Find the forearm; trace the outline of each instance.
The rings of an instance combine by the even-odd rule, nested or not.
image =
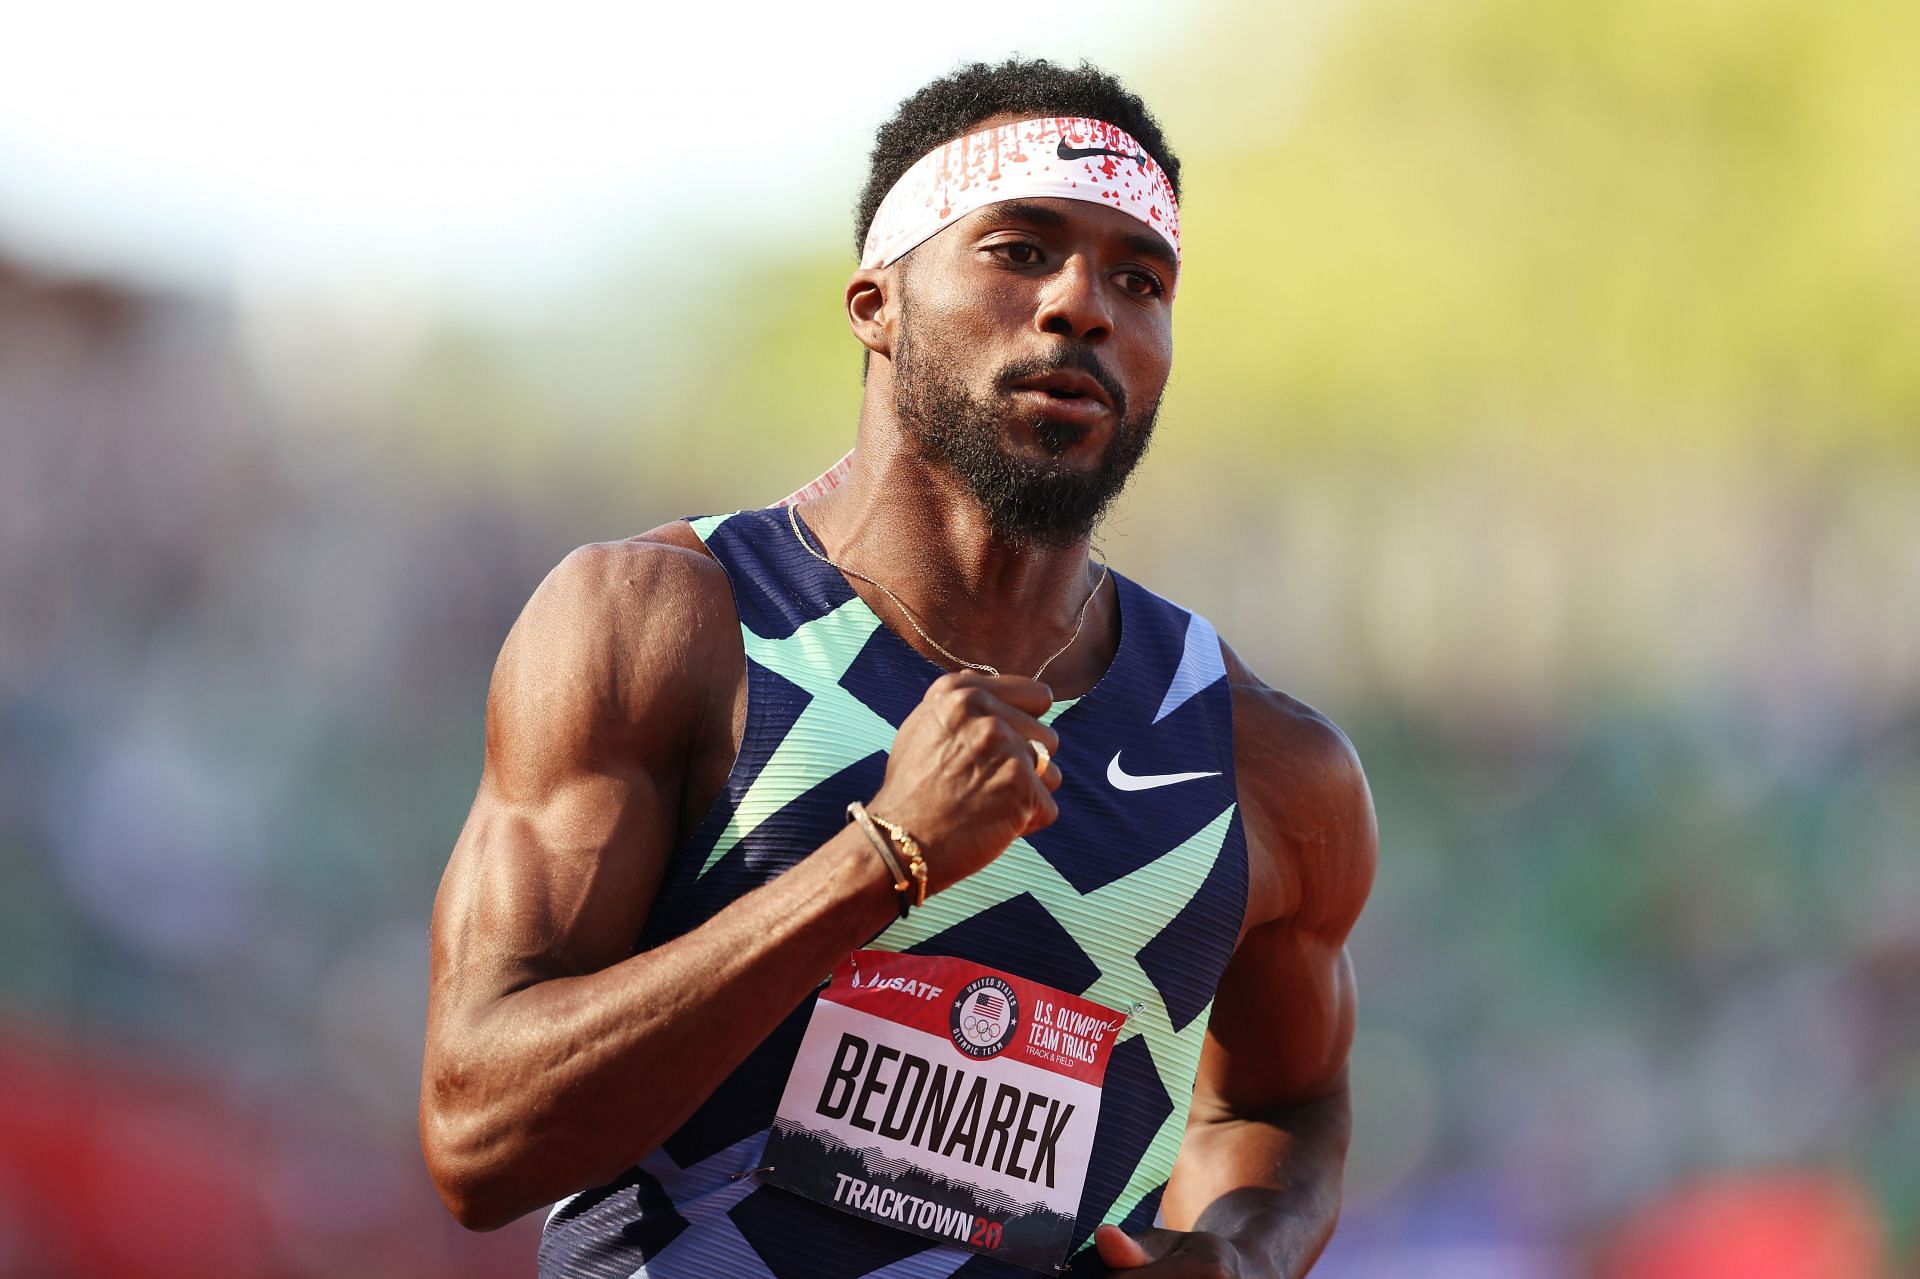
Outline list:
[[[1304,1276],[1332,1234],[1341,1203],[1341,1182],[1350,1133],[1349,1095],[1344,1080],[1338,1090],[1318,1100],[1245,1118],[1223,1112],[1198,1116],[1189,1125],[1176,1170],[1162,1207],[1169,1227],[1213,1233],[1232,1240],[1253,1275]]]
[[[440,1025],[429,1041],[421,1113],[423,1145],[443,1195],[465,1225],[487,1229],[615,1174],[656,1148],[843,958],[886,925],[896,900],[872,852],[855,832],[846,832],[770,883],[730,904],[711,920],[679,938],[593,973],[532,983]]]

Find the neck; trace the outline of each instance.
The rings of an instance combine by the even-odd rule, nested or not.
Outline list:
[[[883,582],[940,644],[967,661],[991,665],[1008,674],[1030,675],[1073,635],[1080,611],[1099,576],[1084,538],[1062,548],[1015,545],[996,535],[978,501],[950,471],[924,463],[890,411],[890,394],[877,397],[885,377],[870,379],[851,473],[841,487],[800,510],[817,546],[837,563]],[[1076,696],[1100,677],[1117,649],[1118,619],[1110,584],[1090,604],[1080,637],[1048,667],[1044,677],[1060,696]],[[882,592],[851,575],[848,582],[900,637],[941,666],[953,665],[925,643]]]

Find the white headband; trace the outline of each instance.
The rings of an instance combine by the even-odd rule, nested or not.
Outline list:
[[[885,267],[956,220],[988,204],[1025,197],[1067,198],[1108,205],[1131,215],[1163,237],[1179,259],[1178,208],[1168,179],[1156,161],[1131,135],[1111,124],[1087,118],[1052,117],[1031,119],[982,130],[939,146],[908,169],[885,196],[866,235],[861,267]]]

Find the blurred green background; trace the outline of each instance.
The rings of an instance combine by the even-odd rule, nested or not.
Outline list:
[[[1208,614],[1254,668],[1344,725],[1367,764],[1382,822],[1381,876],[1353,944],[1363,998],[1346,1218],[1320,1274],[1337,1277],[1920,1276],[1920,24],[1910,0],[1324,1],[1171,7],[1095,49],[1155,106],[1187,168],[1176,370],[1154,451],[1098,545],[1118,568]],[[712,218],[675,212],[506,305],[364,275],[225,286],[49,249],[0,190],[0,1276],[530,1274],[535,1224],[466,1237],[437,1208],[412,1138],[430,898],[478,777],[486,674],[520,603],[566,550],[689,514],[766,503],[808,478],[852,440],[860,364],[838,309],[865,128],[925,77],[914,63],[843,133],[784,144],[823,157],[814,183]],[[920,55],[1079,52],[1039,11],[1019,10]],[[714,47],[635,48],[634,74],[689,59],[731,98],[756,95]],[[850,64],[876,33],[839,14]],[[88,210],[140,228],[144,209]]]

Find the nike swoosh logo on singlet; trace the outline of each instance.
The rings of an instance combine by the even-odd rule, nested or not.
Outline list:
[[[1107,768],[1107,780],[1116,788],[1123,791],[1143,791],[1187,781],[1220,775],[1219,771],[1202,771],[1152,775],[1130,775],[1123,770],[1120,763],[1120,752],[1116,752]]]
[[[1131,153],[1103,148],[1082,149],[1070,147],[1062,140],[1057,143],[1056,154],[1059,159],[1066,161],[1089,158],[1102,155],[1135,161],[1139,168],[1144,171],[1146,162],[1145,153]]]

